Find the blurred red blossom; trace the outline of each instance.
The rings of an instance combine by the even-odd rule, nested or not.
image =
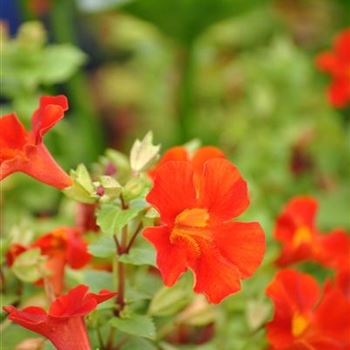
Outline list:
[[[28,132],[14,113],[2,116],[0,119],[0,146],[1,150],[0,159],[0,181],[15,172],[22,172],[46,184],[62,189],[71,185],[73,181],[60,166],[55,161],[43,143],[43,136],[47,132],[64,116],[64,112],[68,109],[68,103],[65,96],[62,95],[58,96],[41,96],[39,108],[34,113],[32,117],[32,130]]]
[[[321,292],[317,282],[309,275],[292,270],[281,270],[276,276],[267,289],[267,295],[273,300],[275,311],[273,320],[267,324],[267,336],[274,350],[345,350],[349,349],[350,343],[350,304],[339,288],[326,288]]]
[[[16,243],[16,244],[11,245],[6,255],[6,258],[8,266],[12,266],[17,256],[31,248],[40,248],[42,256],[47,256],[46,267],[49,272],[48,280],[50,283],[55,295],[60,295],[64,287],[64,274],[65,266],[68,265],[74,269],[79,269],[85,266],[90,261],[91,257],[87,250],[87,246],[79,230],[67,227],[61,227],[43,235],[30,245],[26,247]]]
[[[330,74],[332,79],[332,82],[328,91],[328,97],[332,105],[339,108],[345,107],[350,101],[350,28],[347,28],[338,35],[335,39],[332,51],[325,52],[317,56],[316,63],[319,69]]]
[[[104,302],[117,294],[106,290],[101,290],[98,294],[88,293],[88,287],[84,285],[80,285],[69,291],[67,295],[63,295],[52,302],[48,312],[39,307],[28,307],[22,310],[18,310],[12,305],[3,307],[5,312],[9,313],[9,319],[23,327],[39,334],[50,340],[58,350],[90,350],[91,348],[86,329],[84,317],[94,310],[98,304]]]
[[[211,159],[204,163],[201,174],[196,173],[197,168],[190,161],[168,161],[157,169],[155,175],[154,185],[147,197],[147,201],[159,211],[161,220],[161,226],[145,228],[144,237],[154,245],[157,251],[157,264],[160,270],[164,283],[168,286],[172,286],[183,272],[190,268],[195,274],[195,292],[204,293],[210,302],[218,303],[225,297],[240,290],[240,280],[251,276],[261,263],[265,249],[265,240],[264,233],[260,225],[255,222],[250,223],[234,222],[230,220],[245,211],[249,204],[247,185],[241,176],[237,168],[226,159],[217,158]]]
[[[327,234],[321,234],[316,226],[316,216],[318,208],[318,203],[315,198],[308,196],[299,196],[291,199],[277,219],[274,231],[274,236],[282,245],[282,250],[280,255],[277,260],[277,264],[282,267],[301,261],[311,260],[316,261],[324,266],[337,269],[349,264],[350,248],[350,238],[344,229],[336,229]]]
[[[305,196],[300,196],[291,199],[277,219],[274,231],[274,236],[282,245],[282,250],[277,262],[278,266],[283,266],[300,261],[310,259],[314,256],[315,252],[318,248],[318,244],[317,233],[315,225],[315,220],[318,204],[314,198]]]

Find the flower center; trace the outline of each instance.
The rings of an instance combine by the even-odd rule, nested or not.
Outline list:
[[[312,236],[311,232],[309,228],[305,226],[301,226],[301,227],[297,229],[294,235],[293,240],[293,246],[296,247],[297,247],[304,243],[310,243],[312,240]]]
[[[182,212],[176,217],[175,221],[175,225],[171,233],[170,238],[171,243],[178,243],[183,244],[191,250],[197,257],[200,253],[200,243],[204,241],[209,241],[211,240],[207,227],[209,218],[209,214],[206,209],[198,208],[194,208],[192,209],[187,209]]]
[[[292,333],[294,337],[298,337],[302,335],[308,327],[309,325],[309,320],[304,316],[298,313],[295,313],[292,320]]]

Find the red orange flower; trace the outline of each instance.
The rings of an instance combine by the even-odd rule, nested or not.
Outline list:
[[[185,147],[181,146],[175,146],[177,147],[170,148],[161,158],[155,167],[148,173],[153,177],[154,177],[158,168],[164,164],[169,161],[190,161],[192,164],[195,173],[200,175],[202,172],[204,163],[209,159],[218,158],[225,158],[224,153],[219,149],[215,147],[211,146],[205,146],[198,149],[191,155]]]
[[[338,270],[344,269],[344,268],[349,266],[350,262],[350,236],[345,230],[341,229],[336,229],[325,235],[320,235],[319,242],[320,247],[317,252],[315,259],[322,264],[328,267]]]
[[[23,172],[46,184],[62,189],[72,184],[72,180],[58,164],[54,160],[42,141],[44,134],[56,124],[59,120],[63,118],[64,113],[68,108],[67,100],[65,96],[45,96],[40,98],[40,106],[34,113],[32,117],[32,129],[29,133],[24,127],[15,114],[11,114],[5,115],[0,118],[0,127],[1,131],[0,142],[1,153],[0,154],[0,181],[15,172]]]
[[[58,350],[90,350],[91,348],[86,329],[84,317],[95,309],[99,303],[103,302],[113,297],[116,293],[105,290],[101,290],[98,294],[88,293],[88,286],[80,285],[58,298],[52,303],[48,312],[39,307],[28,307],[22,310],[18,310],[13,305],[4,307],[4,309],[9,315],[9,319],[23,327],[39,334],[50,340]]]
[[[275,238],[282,243],[282,251],[280,256],[276,262],[281,266],[285,266],[292,263],[312,258],[315,250],[318,246],[317,239],[318,241],[315,225],[315,220],[318,204],[314,198],[304,196],[306,197],[296,197],[289,201],[282,213],[278,216],[274,232]]]
[[[312,197],[302,196],[292,198],[287,204],[282,213],[278,216],[274,231],[274,236],[282,245],[282,250],[280,255],[277,260],[278,266],[286,266],[293,263],[308,260],[316,261],[327,267],[339,269],[349,263],[350,249],[350,238],[344,230],[340,229],[336,229],[327,234],[321,234],[316,227],[316,216],[318,208],[317,200]]]
[[[64,274],[65,266],[68,265],[74,269],[80,269],[88,263],[91,257],[87,250],[87,246],[78,230],[66,227],[58,228],[42,236],[30,246],[33,247],[40,247],[42,255],[47,256],[46,266],[50,273],[49,280],[56,295],[58,295],[62,292],[64,285]]]
[[[275,309],[274,318],[267,326],[267,337],[275,350],[344,350],[349,349],[350,343],[349,335],[350,333],[350,305],[340,290],[336,288],[330,289],[321,295],[321,291],[315,280],[309,275],[292,270],[283,270],[278,273],[267,289],[267,295],[272,299]]]
[[[217,303],[230,294],[237,292],[240,288],[240,280],[253,274],[262,261],[265,248],[265,240],[263,230],[257,222],[252,223],[232,222],[231,219],[241,214],[247,207],[249,203],[246,183],[235,166],[225,159],[209,159],[202,167],[201,173],[197,176],[195,167],[188,161],[168,161],[157,169],[153,187],[147,197],[148,202],[152,204],[159,212],[162,226],[146,228],[143,236],[154,245],[157,251],[157,264],[160,270],[164,283],[168,286],[172,286],[183,272],[190,268],[195,274],[195,292],[204,293],[210,302]]]
[[[333,51],[323,53],[318,56],[316,60],[316,63],[319,69],[330,74],[332,78],[332,82],[328,92],[330,103],[336,107],[345,107],[350,101],[350,27],[339,34],[334,43]]]

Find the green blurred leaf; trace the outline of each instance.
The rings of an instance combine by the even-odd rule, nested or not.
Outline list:
[[[148,247],[144,246],[146,247],[138,247],[132,248],[128,254],[124,254],[119,257],[119,261],[120,261],[127,264],[136,265],[151,265],[155,266],[156,265],[155,260],[156,260],[155,255],[155,250],[151,247],[152,246]]]
[[[93,256],[102,258],[106,258],[115,256],[116,252],[115,242],[114,241],[112,237],[108,236],[102,236],[104,237],[100,237],[88,246],[88,250]]]
[[[114,318],[108,322],[111,326],[116,328],[125,333],[138,336],[147,338],[154,339],[156,335],[156,331],[154,323],[150,316],[135,314],[131,314],[128,318]]]
[[[15,260],[11,268],[15,275],[21,280],[27,282],[34,282],[38,280],[43,277],[43,266],[45,261],[45,257],[41,256],[41,252],[40,248],[35,248],[27,251],[19,255]]]

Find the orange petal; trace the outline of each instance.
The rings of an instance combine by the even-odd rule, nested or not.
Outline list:
[[[326,52],[321,54],[316,57],[316,64],[319,69],[323,71],[332,73],[336,71],[337,69],[337,64],[338,62],[336,57],[333,53],[329,52]]]
[[[350,304],[339,289],[332,289],[327,292],[320,303],[315,312],[315,325],[317,328],[320,337],[327,337],[334,340],[350,345]]]
[[[318,208],[318,202],[313,197],[305,196],[299,196],[291,199],[287,204],[283,211],[277,219],[274,235],[280,241],[292,243],[293,238],[298,228],[304,226],[312,231],[314,230],[315,223],[315,219]]]
[[[196,195],[193,183],[193,172],[190,162],[174,161],[169,161],[161,166],[157,169],[153,187],[147,196],[147,201],[155,207],[159,211],[162,221],[166,223],[172,223],[175,219],[176,216],[186,209],[194,207],[196,202]]]
[[[198,293],[204,293],[210,303],[219,303],[226,297],[240,290],[240,274],[236,267],[228,261],[213,247],[202,248],[200,257],[195,260],[191,261],[191,268],[195,276],[195,282],[194,291]]]
[[[166,151],[154,168],[149,171],[149,175],[153,178],[154,178],[158,168],[164,164],[169,161],[185,161],[189,160],[188,155],[188,153],[185,147],[179,146],[178,146],[170,148],[168,151]]]
[[[203,167],[205,162],[211,159],[218,158],[225,158],[224,154],[219,148],[211,146],[206,146],[198,149],[194,154],[192,158],[192,163],[194,171],[196,174],[201,175],[203,171]]]
[[[83,267],[90,261],[91,257],[87,250],[87,244],[85,243],[81,234],[75,230],[70,228],[64,228],[67,232],[67,247],[66,256],[68,264],[74,269],[79,269]]]
[[[241,176],[237,168],[226,159],[211,159],[205,163],[203,172],[200,183],[199,196],[199,200],[200,206],[206,208],[213,218],[221,220],[228,220],[239,215],[248,207],[249,203],[247,185]]]
[[[37,146],[27,145],[25,146],[28,161],[22,164],[20,169],[17,171],[21,171],[33,177],[39,181],[60,189],[64,189],[72,184],[72,179],[68,175],[58,164],[53,158],[47,149],[44,145],[45,144],[41,144]]]
[[[170,242],[170,228],[163,226],[158,227],[149,227],[144,230],[143,235],[156,249],[157,253],[157,265],[159,269],[163,279],[165,285],[169,287],[173,285],[182,273],[187,270],[187,262],[186,251],[180,246],[175,245]]]
[[[276,303],[282,303],[291,305],[294,309],[302,314],[311,310],[318,300],[320,293],[319,287],[314,278],[309,275],[292,270],[286,269],[277,273],[274,279],[267,289],[267,295]]]
[[[253,274],[262,261],[265,250],[265,235],[259,223],[251,223],[229,222],[214,228],[213,231],[213,235],[215,243],[223,257],[236,266],[239,271],[242,278],[246,278]]]
[[[2,160],[4,150],[9,149],[18,150],[22,149],[26,141],[27,137],[27,133],[24,127],[17,117],[13,112],[12,114],[5,115],[0,118],[0,128],[1,132],[0,137],[0,145],[1,149],[0,160]]]
[[[64,117],[64,113],[68,108],[68,102],[66,97],[62,95],[57,96],[44,96],[40,98],[40,105],[38,109],[34,112],[32,119],[32,131],[34,139],[35,144],[39,144],[42,140],[43,135],[50,129],[60,120]]]

